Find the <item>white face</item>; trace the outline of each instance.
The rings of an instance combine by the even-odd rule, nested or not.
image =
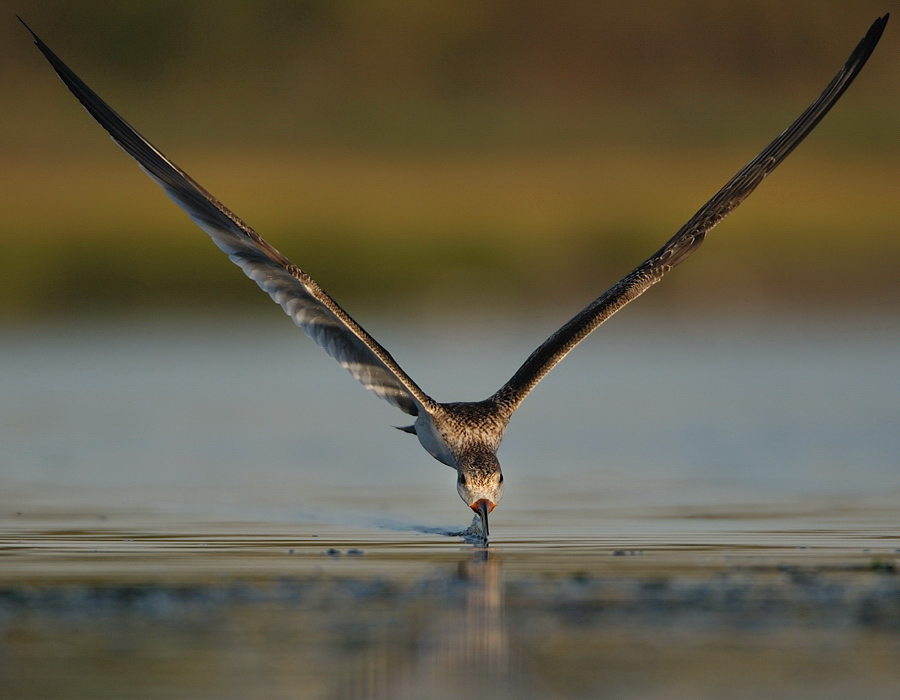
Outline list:
[[[503,476],[498,464],[496,470],[486,473],[474,470],[460,469],[458,473],[457,486],[458,493],[467,506],[474,508],[476,503],[483,499],[489,501],[489,508],[493,509],[499,502],[503,494]]]

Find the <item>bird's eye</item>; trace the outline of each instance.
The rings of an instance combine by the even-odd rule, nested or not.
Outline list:
[[[466,485],[466,479],[464,474],[460,472],[458,479],[458,483],[462,485]]]
[[[499,478],[499,483],[503,484],[504,478],[502,474],[501,474]]]

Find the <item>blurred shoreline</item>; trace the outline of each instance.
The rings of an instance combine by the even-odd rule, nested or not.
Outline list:
[[[846,6],[799,0],[726,6],[677,1],[609,8],[565,1],[548,8],[524,3],[514,11],[502,3],[452,3],[380,10],[368,3],[305,3],[292,10],[276,2],[172,6],[164,2],[113,8],[104,3],[46,1],[29,8],[26,19],[104,97],[155,144],[343,303],[378,308],[466,309],[495,304],[512,309],[579,308],[610,286],[668,239],[720,186],[806,107],[834,74],[873,18],[886,9],[873,1]],[[0,27],[8,70],[0,78],[0,142],[5,230],[0,258],[0,319],[202,308],[253,307],[255,290],[75,104],[34,50],[24,29],[12,19]],[[662,308],[747,305],[771,311],[825,307],[898,309],[900,282],[894,264],[900,249],[893,202],[900,188],[899,100],[887,82],[900,68],[892,24],[869,65],[834,110],[782,168],[710,236],[702,251],[639,303]]]

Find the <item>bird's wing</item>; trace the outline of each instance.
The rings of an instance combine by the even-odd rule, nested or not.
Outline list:
[[[242,270],[276,301],[300,327],[367,388],[408,414],[417,416],[420,410],[432,411],[436,405],[399,366],[389,353],[361,327],[308,275],[296,266],[146,140],[62,62],[27,25],[37,46],[65,84],[87,110],[112,137],[114,141],[138,162],[143,170],[161,186],[169,197],[185,211]]]
[[[874,22],[842,68],[821,94],[797,120],[743,168],[717,193],[659,250],[574,317],[538,347],[513,376],[492,398],[510,414],[546,374],[581,341],[617,311],[640,295],[698,248],[707,233],[742,202],[792,151],[812,130],[836,102],[861,70],[880,39],[888,18],[886,14]]]

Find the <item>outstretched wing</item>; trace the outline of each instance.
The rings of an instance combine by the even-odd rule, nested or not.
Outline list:
[[[386,350],[361,327],[308,275],[296,266],[152,145],[124,120],[59,59],[35,33],[25,25],[40,50],[66,85],[86,109],[112,137],[210,237],[219,248],[285,310],[300,327],[367,388],[410,415],[418,415],[420,410],[432,411],[436,404],[405,373]]]
[[[798,119],[741,170],[681,228],[663,247],[579,313],[536,349],[515,374],[492,398],[510,414],[545,375],[582,340],[617,311],[644,292],[698,248],[707,233],[741,203],[793,150],[812,130],[837,101],[863,67],[880,39],[888,18],[887,14],[874,22],[866,35],[857,46],[846,63],[822,93]]]

